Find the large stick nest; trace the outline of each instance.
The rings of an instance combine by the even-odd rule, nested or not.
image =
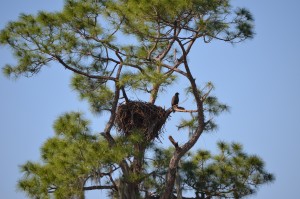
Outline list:
[[[156,138],[158,138],[159,134],[163,131],[162,128],[166,121],[167,117],[166,111],[161,107],[149,103],[138,101],[130,101],[126,103],[119,105],[116,115],[115,123],[117,130],[126,136],[129,136],[133,132],[139,132],[145,135],[145,141],[149,142]]]

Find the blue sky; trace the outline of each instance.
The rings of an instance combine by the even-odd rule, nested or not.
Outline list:
[[[274,1],[234,0],[235,4],[249,8],[254,15],[256,35],[254,39],[234,46],[220,42],[214,42],[210,44],[199,44],[192,52],[189,58],[194,73],[199,84],[209,81],[213,82],[216,87],[215,93],[221,101],[231,106],[231,113],[221,115],[218,119],[219,128],[217,132],[202,135],[195,148],[204,148],[214,151],[218,140],[239,142],[243,144],[246,152],[259,155],[265,161],[267,170],[275,174],[276,178],[275,183],[261,187],[257,194],[249,198],[258,199],[267,199],[298,198],[297,190],[300,177],[300,152],[300,116],[300,39],[300,14],[298,10],[300,6],[300,2],[296,0]],[[16,182],[21,176],[18,166],[28,160],[39,161],[39,148],[47,139],[53,135],[52,126],[54,120],[61,114],[68,111],[84,111],[87,118],[93,118],[93,129],[97,132],[101,131],[105,120],[101,117],[95,117],[89,113],[87,104],[78,100],[77,94],[70,89],[70,73],[58,66],[54,65],[45,69],[39,74],[31,78],[21,78],[17,80],[9,80],[0,73],[0,91],[1,95],[0,112],[0,155],[1,159],[0,170],[0,192],[1,198],[10,199],[26,198],[22,192],[16,192]],[[25,1],[10,0],[1,3],[0,12],[0,28],[3,28],[8,21],[16,20],[20,12],[35,13],[39,10],[59,10],[62,5],[62,0],[57,1],[47,0],[29,0]],[[171,135],[182,143],[187,139],[187,135],[179,135],[174,128],[175,120],[182,117],[181,113],[176,113],[167,124],[166,129],[170,128],[163,137]],[[183,94],[183,90],[178,90],[182,82],[178,82],[160,98],[158,102],[162,106],[169,106],[171,96],[177,91]],[[11,52],[7,47],[0,47],[0,66],[14,62]],[[89,193],[87,198],[97,198],[95,193]],[[163,143],[168,144],[167,139],[163,139]]]

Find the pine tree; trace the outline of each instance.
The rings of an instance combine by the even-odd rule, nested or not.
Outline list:
[[[189,152],[203,133],[216,129],[214,118],[223,112],[228,110],[228,106],[220,102],[210,93],[214,88],[212,83],[200,86],[193,75],[188,56],[194,46],[200,41],[208,43],[214,40],[219,40],[229,43],[237,43],[253,37],[253,17],[246,8],[235,8],[230,4],[230,0],[116,0],[66,0],[63,10],[59,12],[40,12],[36,15],[21,14],[18,21],[8,23],[0,34],[0,43],[11,47],[18,62],[16,65],[7,65],[3,67],[3,73],[10,77],[30,76],[36,74],[46,66],[54,62],[73,72],[72,86],[79,94],[80,98],[88,101],[92,112],[100,114],[106,111],[109,115],[108,121],[101,134],[93,134],[89,127],[89,121],[83,117],[82,113],[73,112],[62,115],[54,123],[55,135],[44,143],[41,149],[42,162],[38,163],[29,161],[20,167],[25,176],[18,183],[18,187],[33,198],[84,198],[84,190],[108,190],[110,197],[123,199],[154,198],[168,199],[173,197],[182,198],[185,190],[193,190],[196,198],[241,198],[254,193],[259,185],[273,181],[273,175],[265,171],[263,161],[258,157],[244,153],[240,144],[217,143],[221,154],[213,155],[208,151],[202,150],[195,152]],[[189,114],[191,118],[182,120],[177,129],[181,131],[188,130],[190,140],[180,145],[171,135],[169,139],[174,147],[166,149],[158,148],[153,141],[163,134],[163,126],[173,111]],[[175,82],[184,79],[190,84],[183,88],[193,99],[194,110],[186,110],[182,107],[172,107],[165,109],[156,104],[157,97]],[[138,101],[131,92],[137,92],[149,97],[149,102]],[[145,158],[146,153],[153,158]]]

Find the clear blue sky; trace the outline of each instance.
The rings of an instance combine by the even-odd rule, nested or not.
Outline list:
[[[262,1],[246,0],[234,0],[236,4],[244,6],[251,10],[256,20],[255,39],[234,46],[218,42],[207,45],[202,44],[195,48],[189,58],[194,67],[192,69],[196,76],[198,83],[212,81],[216,87],[215,95],[232,107],[230,114],[224,114],[218,118],[219,128],[217,132],[203,135],[195,147],[203,147],[210,150],[215,150],[215,143],[219,140],[239,142],[243,144],[246,152],[259,155],[265,161],[267,170],[274,173],[276,177],[275,183],[262,187],[252,199],[267,199],[299,198],[297,191],[300,177],[300,143],[300,42],[299,38],[300,32],[300,1],[296,0],[276,1],[266,0]],[[16,191],[16,182],[21,177],[18,166],[28,160],[39,161],[39,149],[45,140],[53,135],[52,125],[57,116],[67,111],[85,111],[87,117],[92,118],[85,103],[78,100],[76,93],[72,92],[69,85],[69,73],[57,65],[52,67],[46,68],[38,75],[29,79],[24,77],[16,81],[10,80],[0,75],[0,155],[1,159],[0,170],[0,197],[7,199],[16,199],[25,198],[24,194]],[[35,13],[39,10],[59,10],[62,5],[62,0],[57,1],[49,0],[29,0],[23,1],[12,0],[1,2],[0,13],[0,28],[3,28],[8,21],[17,19],[20,12]],[[5,47],[0,47],[0,66],[14,62],[9,49]],[[171,129],[164,136],[171,134],[176,139],[183,142],[187,137],[172,131],[175,119],[181,117],[178,112],[167,125]],[[168,91],[158,102],[163,106],[169,106],[169,101],[176,88],[180,86],[180,81],[176,86]],[[94,131],[102,131],[103,120],[99,117],[95,117],[93,125]],[[96,194],[88,194],[88,198],[96,198]]]

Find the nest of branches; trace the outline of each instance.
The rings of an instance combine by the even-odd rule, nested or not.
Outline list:
[[[145,138],[144,141],[149,142],[153,140],[158,137],[163,130],[162,128],[166,121],[167,117],[166,111],[161,107],[149,103],[138,101],[130,101],[126,103],[119,105],[116,115],[115,124],[118,131],[122,133],[126,136],[129,136],[133,132],[138,132],[142,133]]]

